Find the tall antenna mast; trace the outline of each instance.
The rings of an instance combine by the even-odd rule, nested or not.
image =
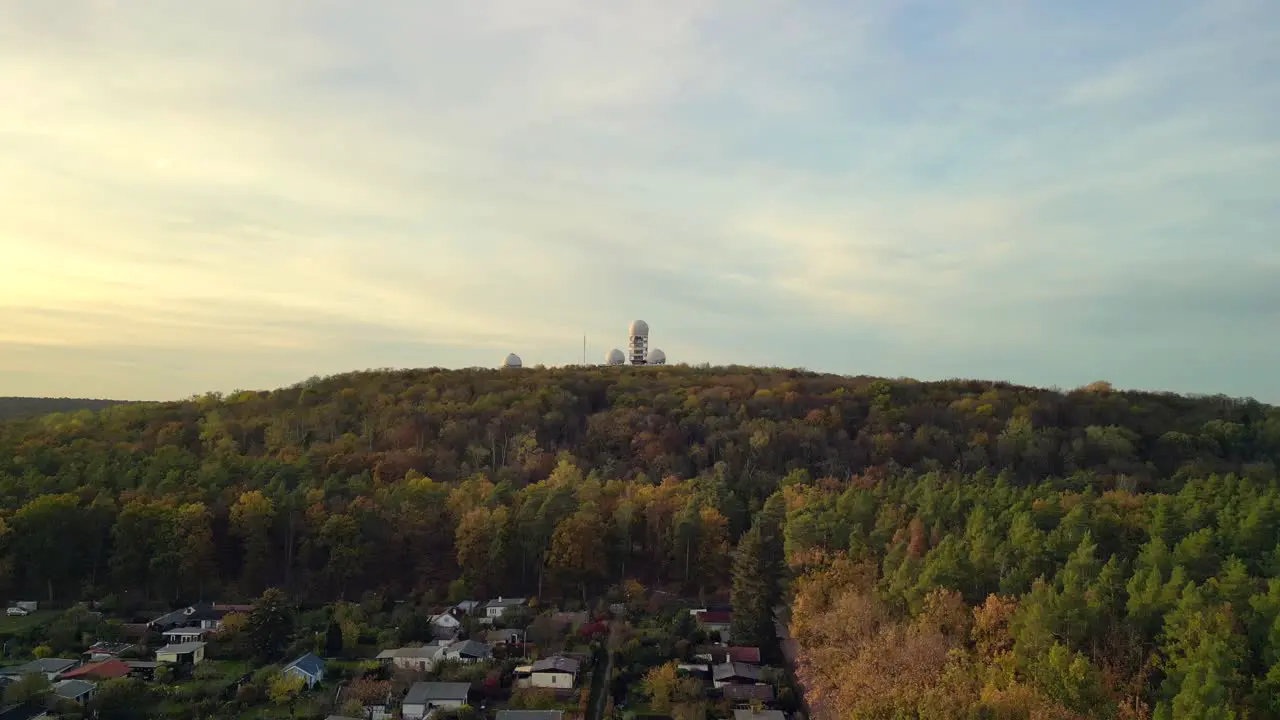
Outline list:
[[[583,344],[583,364],[584,366],[588,363],[586,362],[587,352],[586,336],[584,333]]]

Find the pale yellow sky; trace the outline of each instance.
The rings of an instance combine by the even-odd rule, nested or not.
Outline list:
[[[574,0],[333,2],[228,0],[194,5],[155,0],[47,0],[0,5],[0,394],[172,398],[208,390],[283,385],[312,375],[378,366],[491,365],[513,350],[529,364],[578,362],[585,333],[593,362],[624,341],[627,324],[642,316],[671,361],[763,363],[893,375],[997,377],[1063,386],[1105,377],[1123,385],[1280,396],[1271,372],[1280,287],[1273,199],[1280,157],[1274,28],[1279,6],[1259,0],[1099,7],[1081,2],[1023,6],[817,2],[801,7],[778,0],[672,0],[607,6]],[[1229,358],[1205,350],[1225,344],[1240,350]]]

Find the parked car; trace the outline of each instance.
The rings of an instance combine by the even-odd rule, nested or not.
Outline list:
[[[7,608],[6,612],[8,616],[27,616],[31,612],[24,608],[15,606]]]

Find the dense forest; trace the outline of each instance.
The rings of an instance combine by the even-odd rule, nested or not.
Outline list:
[[[1067,393],[980,381],[917,382],[766,369],[674,367],[383,371],[318,378],[279,391],[205,395],[185,402],[125,405],[0,423],[0,594],[65,600],[113,598],[118,603],[250,598],[273,585],[306,602],[379,594],[436,599],[526,594],[546,599],[591,596],[628,578],[706,596],[733,591],[736,611],[761,571],[788,577],[783,597],[801,653],[799,674],[815,706],[850,717],[1157,718],[1280,717],[1280,503],[1275,467],[1280,455],[1280,410],[1249,400],[1116,391],[1102,382]]]
[[[0,421],[38,417],[38,416],[57,412],[62,413],[83,410],[98,410],[123,402],[111,400],[74,398],[0,397]]]

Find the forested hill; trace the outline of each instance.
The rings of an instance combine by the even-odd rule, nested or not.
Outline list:
[[[0,421],[28,418],[56,412],[73,412],[81,410],[98,410],[112,405],[121,404],[121,401],[98,399],[70,398],[6,397],[0,397]]]
[[[1280,718],[1280,583],[1280,502],[1274,471],[1280,452],[1280,410],[1253,401],[1114,391],[1103,383],[1066,393],[979,381],[913,382],[746,368],[613,368],[368,372],[318,379],[273,392],[245,392],[175,403],[127,405],[0,424],[0,594],[124,599],[249,598],[273,584],[302,599],[323,600],[372,592],[419,598],[536,594],[542,598],[593,596],[629,577],[701,594],[734,589],[735,625],[751,614],[750,563],[734,563],[733,545],[764,553],[770,578],[792,577],[793,629],[801,648],[801,675],[817,700],[853,717],[1147,717],[1210,717],[1209,707]]]

